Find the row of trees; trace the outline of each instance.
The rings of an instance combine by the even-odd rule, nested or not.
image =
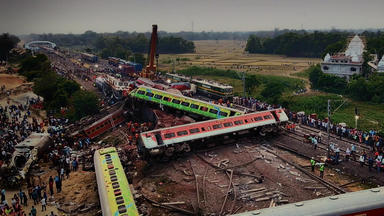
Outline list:
[[[380,59],[384,54],[384,32],[379,31],[375,32],[370,32],[366,31],[361,34],[364,36],[365,36],[366,42],[366,48],[369,53],[376,53]]]
[[[347,39],[349,33],[345,32],[320,32],[316,31],[312,33],[302,32],[288,32],[273,38],[262,38],[255,35],[249,36],[245,50],[252,53],[279,54],[294,57],[323,57],[327,53],[334,53],[339,51],[346,47]]]
[[[51,69],[49,60],[45,55],[39,54],[35,56],[30,55],[21,61],[21,66],[19,73],[27,78],[28,81],[33,81],[34,83],[33,91],[44,98],[44,103],[46,108],[57,113],[63,108],[68,108],[66,115],[70,120],[77,120],[85,116],[97,113],[99,109],[98,104],[98,98],[94,93],[81,90],[79,85],[75,82],[67,79],[58,75],[53,71]]]
[[[331,75],[323,73],[320,68],[320,65],[310,67],[309,78],[312,88],[322,90],[326,92],[348,95],[355,99],[362,101],[371,101],[377,103],[384,103],[384,75],[380,75],[376,73],[372,74],[367,78],[360,76],[353,76],[348,84],[348,82],[345,79]]]
[[[46,40],[54,42],[59,46],[71,47],[76,46],[88,47],[92,52],[99,54],[103,57],[113,56],[127,59],[133,53],[145,53],[148,51],[150,38],[150,34],[138,33],[126,33],[122,32],[112,33],[98,33],[91,31],[87,31],[82,34],[45,34],[33,37],[39,40]],[[194,52],[195,47],[193,42],[184,39],[180,37],[170,36],[159,37],[158,46],[158,53],[179,53]]]

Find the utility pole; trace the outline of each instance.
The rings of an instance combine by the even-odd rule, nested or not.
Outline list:
[[[245,78],[245,72],[244,70],[242,74],[243,88],[243,97],[245,98],[246,97],[246,93]]]
[[[328,104],[327,108],[328,112],[328,116],[327,131],[328,141],[327,139],[328,144],[327,157],[330,158],[330,128],[331,118],[330,120],[331,114],[331,110],[330,101],[332,101],[328,99]]]

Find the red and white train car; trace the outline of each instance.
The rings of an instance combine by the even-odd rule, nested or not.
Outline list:
[[[89,137],[87,138],[93,139],[101,135],[110,129],[115,127],[119,125],[125,121],[124,111],[122,107],[120,108],[114,112],[100,119],[88,126],[72,134],[72,136]]]
[[[283,109],[277,109],[273,110],[270,110],[221,119],[210,120],[202,122],[194,123],[178,126],[150,131],[141,133],[140,136],[138,148],[140,153],[145,157],[153,155],[161,155],[170,156],[177,152],[188,152],[191,148],[190,143],[197,141],[202,142],[220,136],[220,138],[226,135],[238,135],[249,131],[258,129],[260,134],[263,135],[267,132],[277,131],[277,127],[280,123],[284,123],[288,121],[288,118]]]

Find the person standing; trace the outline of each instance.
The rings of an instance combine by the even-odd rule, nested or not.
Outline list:
[[[369,156],[368,163],[369,170],[370,172],[373,167],[374,160],[373,160],[372,156]]]
[[[359,159],[359,161],[362,168],[364,164],[364,157],[362,154]]]
[[[53,191],[53,187],[54,181],[52,177],[53,176],[50,176],[49,181],[49,188],[51,196],[53,196],[54,192]]]
[[[311,165],[311,170],[313,173],[315,169],[315,165],[316,163],[313,157],[312,157],[310,161]]]
[[[31,214],[32,216],[36,216],[37,215],[37,211],[35,207],[33,206],[32,205]]]
[[[46,209],[46,200],[44,197],[41,201],[42,207],[42,211],[45,211]]]
[[[28,199],[27,195],[23,192],[23,200],[24,198],[23,202],[24,206],[28,206]]]
[[[320,172],[320,178],[323,178],[324,174],[324,163],[321,163],[320,166],[319,170]]]

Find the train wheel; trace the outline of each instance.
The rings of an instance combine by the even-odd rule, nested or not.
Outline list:
[[[175,148],[173,147],[169,147],[165,150],[164,154],[168,157],[174,156],[173,155],[173,154],[175,150]]]
[[[189,144],[185,143],[181,146],[183,147],[183,151],[187,153],[191,151],[191,148]]]

